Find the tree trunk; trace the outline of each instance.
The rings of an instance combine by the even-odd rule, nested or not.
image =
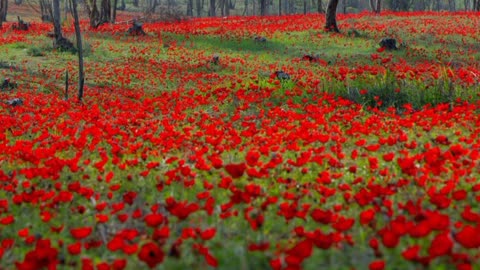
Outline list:
[[[303,2],[303,14],[306,15],[307,13],[307,1],[305,0]]]
[[[133,4],[134,7],[139,7],[139,0],[133,0],[132,4]]]
[[[101,3],[101,24],[108,22],[111,20],[111,5],[110,0],[102,0]]]
[[[209,15],[210,17],[214,17],[216,16],[215,11],[215,7],[216,9],[215,4],[216,6],[215,0],[210,0],[210,4]]]
[[[278,14],[279,16],[282,15],[282,0],[279,0],[279,7]]]
[[[187,0],[187,10],[186,15],[189,16],[193,17],[193,0]]]
[[[455,0],[448,0],[449,7],[449,11],[456,11],[456,5]]]
[[[113,4],[111,17],[111,21],[110,21],[111,23],[115,23],[116,19],[116,15],[117,9],[118,0],[113,0]]]
[[[41,0],[39,1],[41,16],[42,22],[52,22],[53,13],[52,9],[52,5],[49,1],[45,0]],[[8,0],[7,0],[7,4],[8,2]]]
[[[266,14],[266,0],[260,0],[260,14],[261,16],[265,16]]]
[[[325,13],[325,9],[324,11],[323,6],[322,0],[317,0],[317,12],[320,13]]]
[[[377,0],[376,3],[376,13],[379,14],[381,13],[381,6],[382,0]]]
[[[225,0],[225,16],[229,16],[230,14],[231,1],[229,0]]]
[[[98,25],[97,26],[97,22],[99,19],[99,13],[97,7],[96,0],[87,0],[85,3],[86,9],[89,16],[90,27],[92,28],[96,28]],[[72,12],[73,10],[73,0],[72,1]]]
[[[8,6],[8,0],[0,0],[0,28],[2,27],[2,23],[6,21],[7,10]]]
[[[326,23],[325,27],[326,31],[332,32],[336,32],[338,33],[339,31],[336,20],[336,12],[339,0],[329,0],[327,7],[326,16]]]
[[[82,102],[83,98],[84,78],[84,74],[83,53],[82,38],[81,36],[79,19],[77,9],[77,0],[72,0],[72,8],[74,20],[74,26],[75,30],[77,47],[78,51],[79,78],[78,87],[78,102]]]
[[[370,3],[370,7],[373,13],[378,14],[380,14],[381,8],[381,0],[370,0],[369,3]]]
[[[52,2],[53,14],[52,18],[54,27],[54,36],[56,45],[58,42],[63,39],[61,24],[60,19],[61,21],[60,12],[60,5],[59,0],[53,0]]]
[[[4,5],[4,11],[2,16],[2,20],[6,22],[7,20],[8,3],[8,0],[5,0]]]
[[[197,17],[201,17],[201,11],[202,9],[201,0],[196,0],[196,9]]]

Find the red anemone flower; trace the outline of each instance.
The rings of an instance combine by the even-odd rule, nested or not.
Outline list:
[[[153,243],[154,242],[150,242],[143,245],[142,246],[138,255],[139,260],[143,261],[144,262],[151,268],[153,268],[162,262],[164,258],[164,253],[157,244]]]
[[[91,228],[93,227],[81,227],[77,228],[74,228],[70,230],[70,232],[73,237],[77,239],[82,239],[88,237],[91,233],[93,229]]]

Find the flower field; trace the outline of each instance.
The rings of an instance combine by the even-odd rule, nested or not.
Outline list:
[[[105,25],[96,30],[88,29],[88,21],[82,24],[85,47],[86,89],[83,103],[75,100],[77,58],[73,53],[53,51],[48,34],[53,26],[34,22],[28,31],[12,30],[8,22],[0,31],[0,79],[9,78],[16,86],[1,88],[0,105],[0,269],[373,269],[480,269],[480,113],[480,13],[387,13],[378,16],[367,14],[339,15],[340,35],[323,32],[324,17],[320,15],[267,17],[236,17],[201,19],[143,25],[147,36],[133,37],[125,35],[129,24]],[[395,37],[400,48],[389,52],[377,44],[384,37]],[[70,99],[64,100],[65,72],[69,71]],[[21,97],[23,105],[11,107],[6,101]],[[73,39],[73,26],[63,25],[67,37]]]

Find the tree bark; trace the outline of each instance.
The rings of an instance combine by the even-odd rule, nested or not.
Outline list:
[[[324,11],[323,6],[322,0],[317,0],[317,12],[320,13],[325,13],[325,9]]]
[[[381,0],[370,0],[369,3],[370,3],[370,7],[373,13],[378,14],[380,14],[381,10]]]
[[[230,14],[231,1],[229,0],[225,0],[225,16],[229,16]]]
[[[113,4],[111,18],[110,22],[113,23],[115,23],[116,19],[116,15],[117,9],[118,0],[113,0]]]
[[[60,15],[60,5],[59,0],[54,0],[52,1],[53,15],[53,21],[54,29],[55,41],[57,42],[61,39],[63,38],[60,20],[61,20]]]
[[[53,18],[52,3],[46,0],[41,0],[39,1],[41,16],[42,22],[52,22]],[[8,2],[8,0],[7,0],[7,4]]]
[[[111,5],[110,0],[102,0],[101,3],[101,24],[108,22],[111,20]]]
[[[202,9],[201,0],[196,0],[196,9],[197,17],[201,17],[201,11]]]
[[[0,28],[2,27],[2,23],[6,21],[7,10],[8,8],[8,0],[0,0]]]
[[[193,0],[187,0],[187,10],[186,15],[189,16],[193,17]]]
[[[265,16],[266,14],[266,0],[260,0],[260,14],[261,16]]]
[[[326,23],[325,27],[326,31],[333,32],[337,32],[338,34],[339,30],[337,25],[336,16],[336,12],[339,0],[329,0],[327,7],[326,16]]]
[[[216,16],[215,12],[215,8],[217,7],[215,7],[216,3],[215,2],[217,1],[213,0],[210,0],[210,4],[209,15],[210,17],[214,17]]]
[[[77,0],[72,0],[72,8],[74,20],[74,26],[75,30],[78,53],[79,76],[78,74],[79,79],[78,86],[78,101],[82,103],[83,97],[84,89],[84,74],[83,53],[82,38],[81,36],[79,19],[77,9]]]

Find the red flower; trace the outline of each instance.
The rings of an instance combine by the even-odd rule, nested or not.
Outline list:
[[[368,209],[363,211],[362,211],[360,215],[360,223],[363,225],[369,224],[375,217],[375,210],[373,209]]]
[[[154,268],[154,267],[162,262],[164,258],[164,254],[157,244],[151,242],[143,245],[142,246],[138,255],[139,260],[140,260],[146,263],[150,268]]]
[[[156,227],[162,224],[164,220],[164,219],[163,215],[159,214],[147,214],[144,219],[147,226],[152,227]]]
[[[313,251],[313,242],[307,239],[300,242],[295,246],[291,249],[287,251],[287,254],[301,259],[302,260],[311,256]]]
[[[369,270],[383,270],[385,267],[385,261],[381,260],[377,260],[372,262],[369,264]]]
[[[393,152],[388,152],[390,153],[387,153],[382,156],[383,160],[387,162],[392,161],[395,155]]]
[[[418,252],[420,251],[420,247],[419,245],[415,245],[410,247],[409,247],[402,252],[402,256],[407,260],[414,260],[418,258]]]
[[[246,157],[246,161],[249,166],[253,166],[257,165],[257,163],[260,157],[260,153],[256,151],[252,150],[251,150],[247,152]]]
[[[152,237],[154,240],[158,240],[168,238],[170,234],[170,230],[168,226],[166,226],[159,228],[155,229],[155,230]]]
[[[463,247],[468,248],[479,248],[480,246],[480,234],[479,230],[474,227],[470,225],[466,225],[462,230],[455,235],[455,240],[463,246]]]
[[[91,228],[93,227],[81,227],[77,228],[74,228],[70,230],[70,232],[73,237],[77,239],[82,239],[88,237],[91,233],[93,229]]]
[[[114,236],[107,245],[107,248],[112,251],[114,251],[122,249],[125,245],[123,238],[124,237]]]
[[[214,237],[216,233],[216,229],[214,228],[210,228],[200,233],[201,238],[204,240],[209,240]]]
[[[8,225],[13,223],[15,220],[14,216],[12,215],[11,215],[0,219],[0,224],[4,225]]]
[[[310,214],[313,219],[317,222],[324,224],[328,224],[332,222],[333,218],[333,213],[330,211],[324,211],[320,209],[314,209]]]
[[[216,258],[211,255],[210,253],[206,253],[205,256],[204,254],[207,264],[213,267],[217,267],[218,266],[218,262]]]
[[[428,250],[430,256],[435,257],[436,257],[449,254],[452,250],[453,246],[453,242],[448,233],[439,233],[433,240]]]
[[[382,242],[386,248],[393,248],[397,246],[399,242],[399,237],[393,232],[389,230],[388,230],[384,232],[382,236]]]
[[[77,242],[73,244],[72,244],[67,247],[68,251],[71,255],[76,255],[80,254],[81,250],[82,247],[81,242]]]
[[[349,230],[353,225],[355,221],[353,218],[349,218],[339,217],[339,219],[333,224],[332,225],[333,228],[339,232],[341,232]]]
[[[225,166],[225,169],[230,176],[234,179],[239,178],[243,175],[246,168],[246,167],[245,163],[240,163],[238,164],[229,164]]]
[[[282,268],[282,263],[280,258],[276,258],[278,259],[273,259],[269,261],[270,267],[274,270],[278,270]]]
[[[120,270],[125,269],[127,264],[127,260],[125,259],[116,259],[116,261],[115,259],[111,265],[111,269],[116,270]]]
[[[50,240],[45,240],[41,239],[37,241],[35,249],[27,253],[23,262],[16,262],[15,264],[18,270],[27,270],[42,269],[46,268],[51,269],[55,269],[58,262],[57,258],[58,252],[56,249],[51,247]]]

